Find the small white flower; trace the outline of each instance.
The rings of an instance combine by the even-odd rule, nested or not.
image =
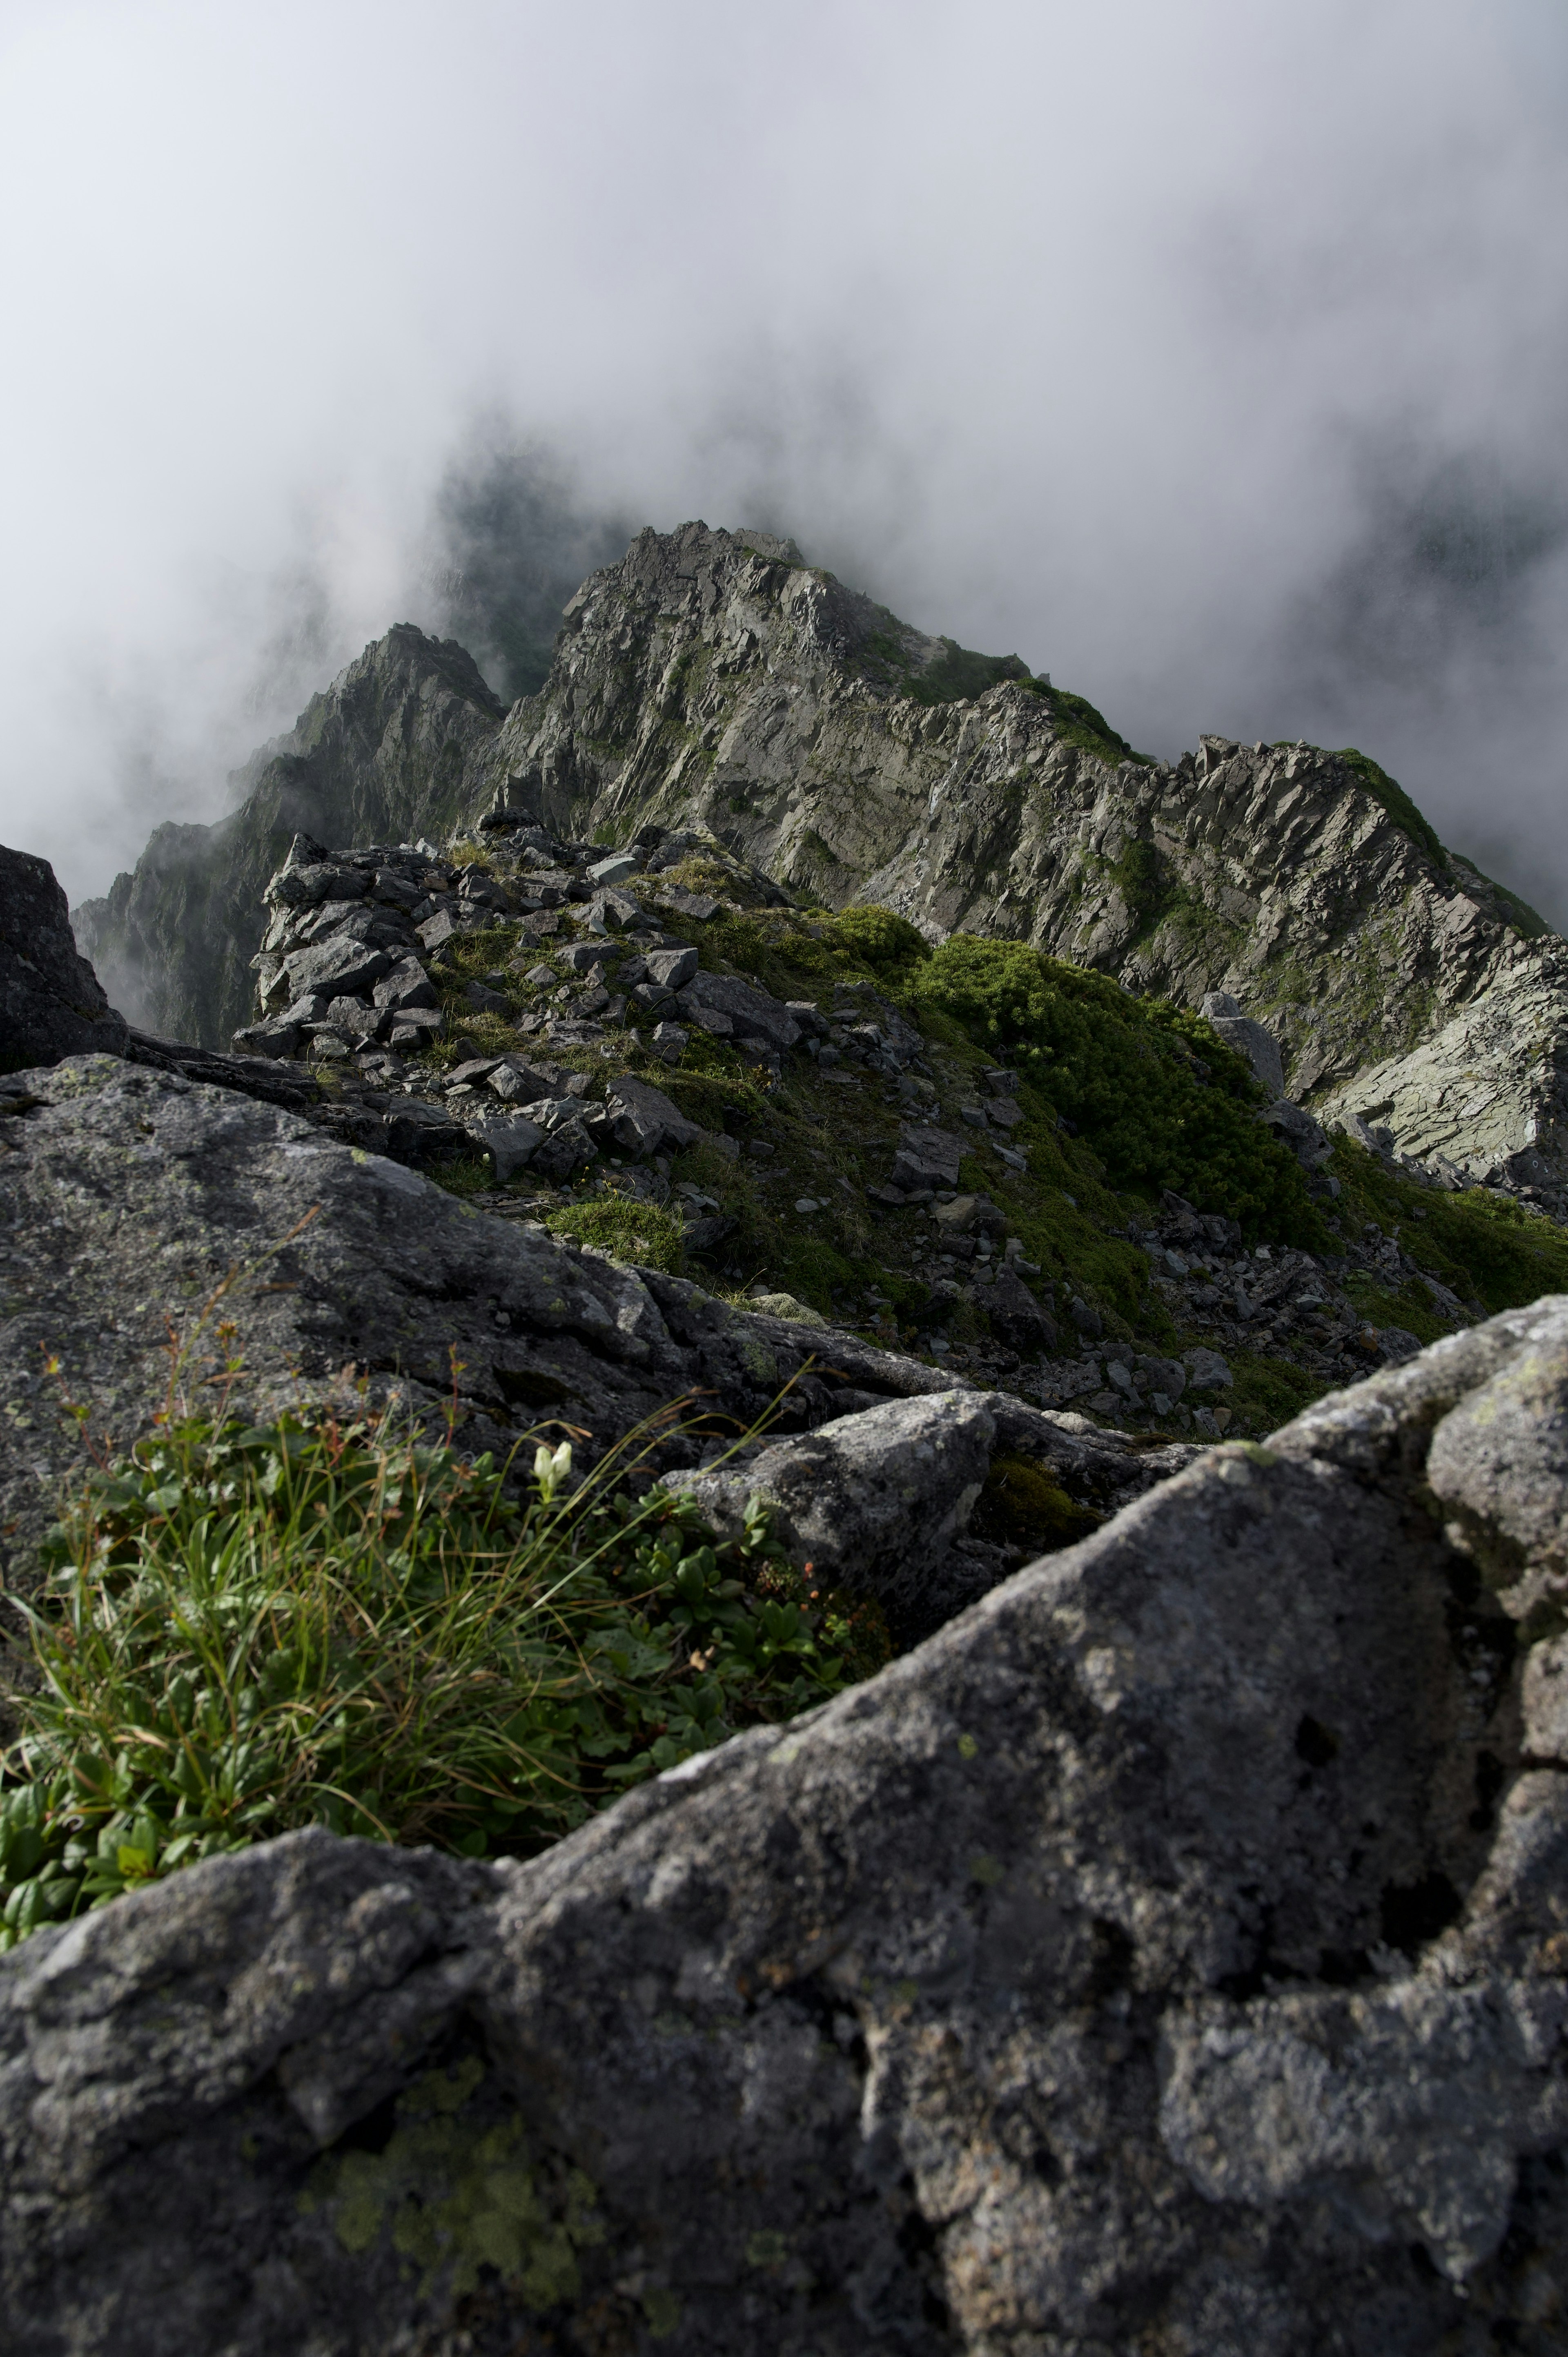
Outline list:
[[[553,1452],[547,1444],[540,1444],[536,1450],[533,1470],[542,1501],[551,1502],[556,1490],[571,1472],[573,1453],[571,1442],[563,1442]]]

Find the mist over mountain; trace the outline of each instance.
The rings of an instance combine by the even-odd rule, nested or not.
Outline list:
[[[959,38],[933,6],[820,8],[738,27],[703,0],[576,21],[481,4],[451,19],[392,0],[370,42],[356,5],[244,18],[177,6],[14,8],[0,31],[0,191],[27,230],[0,261],[17,367],[0,398],[10,465],[0,661],[9,721],[0,793],[5,834],[55,859],[74,899],[102,890],[160,822],[212,822],[243,790],[229,777],[363,648],[402,620],[463,640],[503,697],[537,683],[564,595],[645,523],[766,524],[916,623],[1070,678],[1145,749],[1174,759],[1204,730],[1360,745],[1403,781],[1447,838],[1568,918],[1568,856],[1556,825],[1568,732],[1560,399],[1568,322],[1563,24],[1531,1],[1248,10],[1234,0],[1094,13],[983,5]]]

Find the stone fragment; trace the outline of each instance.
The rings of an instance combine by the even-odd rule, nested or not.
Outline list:
[[[698,952],[688,944],[648,952],[643,961],[647,979],[671,991],[679,991],[693,981],[698,971]]]
[[[245,1027],[233,1034],[233,1046],[239,1053],[266,1056],[281,1060],[293,1058],[300,1043],[302,1026],[285,1017],[279,1017]]]
[[[336,996],[329,1001],[324,1021],[326,1025],[350,1039],[374,1039],[387,1023],[386,1010],[367,1005],[361,1000],[349,996]]]
[[[1024,1355],[1056,1348],[1058,1331],[1055,1318],[1047,1311],[1011,1265],[1004,1263],[996,1269],[994,1279],[985,1292],[983,1308],[993,1332],[1012,1349]]]
[[[454,915],[447,909],[439,909],[436,913],[417,925],[415,930],[427,952],[432,952],[442,947],[462,930]]]
[[[467,1125],[472,1139],[492,1160],[498,1183],[505,1184],[519,1169],[528,1165],[545,1140],[546,1132],[532,1120],[519,1114],[505,1115],[487,1112]]]
[[[627,852],[616,852],[592,864],[586,871],[593,881],[602,887],[614,887],[637,872],[638,863],[635,856]]]
[[[404,1006],[393,1011],[391,1037],[395,1044],[423,1043],[428,1045],[444,1035],[446,1025],[445,1011],[437,1007]]]
[[[438,1005],[437,993],[424,967],[412,956],[396,963],[374,985],[372,996],[375,1006],[399,1010],[419,1007],[433,1008]]]
[[[843,1584],[852,1575],[858,1590],[875,1596],[894,1620],[929,1610],[930,1578],[965,1532],[983,1482],[995,1437],[995,1421],[979,1395],[955,1391],[868,1411],[799,1438],[772,1443],[746,1465],[682,1479],[717,1529],[739,1531],[749,1498],[762,1498],[773,1512],[775,1530],[798,1565],[810,1561],[823,1584]]]
[[[282,970],[291,998],[314,991],[323,991],[329,998],[351,996],[371,989],[390,969],[392,961],[381,948],[347,937],[332,935],[294,952],[284,960]]]
[[[613,1118],[613,1134],[617,1146],[639,1157],[650,1157],[662,1150],[678,1151],[696,1143],[703,1135],[702,1127],[682,1114],[671,1099],[657,1088],[625,1072],[607,1081],[607,1102]]]
[[[902,1129],[891,1175],[891,1183],[908,1192],[927,1189],[944,1189],[957,1187],[961,1159],[967,1149],[965,1142],[940,1128],[906,1125]]]
[[[699,972],[678,995],[682,1011],[711,1030],[715,1028],[714,1017],[723,1017],[738,1038],[759,1038],[782,1052],[798,1044],[800,1029],[781,1001],[734,976],[722,976]],[[650,971],[657,971],[651,960],[659,953],[651,953]]]
[[[477,1012],[510,1016],[512,1011],[510,1000],[502,993],[475,981],[467,984],[464,995],[467,1004]]]
[[[1267,1090],[1273,1101],[1284,1097],[1284,1075],[1279,1043],[1266,1027],[1245,1016],[1240,1002],[1232,994],[1214,990],[1204,997],[1200,1011],[1221,1039],[1250,1064],[1258,1082]]]
[[[1219,1354],[1209,1349],[1200,1347],[1189,1350],[1183,1354],[1189,1385],[1194,1391],[1213,1391],[1232,1386],[1234,1379],[1229,1364]]]

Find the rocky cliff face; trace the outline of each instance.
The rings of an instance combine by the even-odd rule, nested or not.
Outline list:
[[[1211,991],[1229,991],[1283,1039],[1291,1092],[1299,1099],[1423,1041],[1484,989],[1542,921],[1439,844],[1412,804],[1373,763],[1299,745],[1242,747],[1211,736],[1173,769],[1136,757],[1082,701],[1030,677],[1016,658],[981,658],[918,633],[779,543],[690,525],[671,536],[644,532],[621,563],[591,576],[569,606],[553,670],[542,694],[517,705],[478,763],[482,781],[576,827],[628,836],[639,823],[701,823],[800,895],[835,906],[867,899],[898,909],[935,940],[956,929],[1013,937],[1195,1006]]]
[[[1443,846],[1402,791],[1364,756],[1207,737],[1175,767],[1139,757],[1084,700],[1030,675],[1017,656],[986,657],[924,634],[802,559],[791,543],[692,524],[671,535],[644,531],[620,562],[592,575],[570,602],[549,680],[504,716],[463,651],[405,628],[388,634],[314,703],[239,812],[214,829],[161,828],[134,872],[78,914],[79,937],[119,999],[155,1028],[218,1047],[247,1017],[260,892],[297,830],[332,847],[443,833],[497,802],[572,835],[624,843],[646,824],[705,830],[800,898],[832,907],[874,899],[906,914],[933,941],[957,929],[1020,940],[1192,1006],[1224,992],[1280,1041],[1288,1094],[1346,1116],[1368,1110],[1402,1153],[1444,1156],[1473,1177],[1568,1176],[1568,1124],[1552,1075],[1568,1052],[1554,939],[1530,909]],[[1517,1040],[1516,1006],[1530,1002],[1551,1045],[1510,1063],[1494,1117],[1473,1135],[1460,1106],[1472,1035]],[[1371,1065],[1399,1065],[1463,1018],[1436,1081],[1428,1061],[1381,1076],[1371,1098],[1338,1095]]]
[[[0,847],[0,1072],[50,1063],[74,1051],[101,1049],[115,1055],[124,1052],[128,1028],[111,1005],[91,965],[77,953],[64,895],[48,861]]]
[[[156,1033],[220,1049],[249,1017],[254,984],[249,963],[263,937],[263,890],[296,832],[317,835],[333,845],[449,829],[463,807],[464,766],[500,721],[501,709],[469,656],[453,641],[435,641],[412,626],[400,626],[364,651],[305,712],[289,737],[274,751],[241,808],[211,827],[166,825],[156,830],[133,874],[119,876],[104,899],[84,903],[75,913],[76,938],[117,1001]]]

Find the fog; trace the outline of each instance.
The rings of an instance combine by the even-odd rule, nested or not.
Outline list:
[[[1362,746],[1399,777],[1447,838],[1568,923],[1568,28],[1552,1],[1106,0],[1098,7],[801,0],[789,11],[604,0],[591,8],[317,0],[262,9],[0,5],[0,372],[5,532],[0,595],[0,838],[49,856],[74,899],[102,888],[160,820],[214,817],[236,791],[229,773],[368,640],[403,618],[464,636],[499,685],[530,684],[567,587],[647,521],[769,525],[924,627],[1026,660],[1091,697],[1144,750],[1173,757],[1202,730]]]

